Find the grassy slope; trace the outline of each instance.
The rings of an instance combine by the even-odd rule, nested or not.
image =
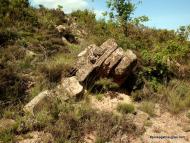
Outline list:
[[[40,92],[45,89],[52,88],[59,82],[62,76],[68,76],[69,72],[72,68],[78,52],[83,48],[92,43],[99,45],[106,40],[111,37],[115,38],[119,45],[125,49],[133,49],[137,54],[139,58],[139,70],[135,75],[137,78],[134,85],[134,89],[132,95],[136,101],[145,100],[141,108],[145,111],[153,114],[149,108],[153,107],[152,102],[161,101],[167,109],[173,113],[177,113],[181,111],[189,108],[190,104],[188,68],[189,62],[188,58],[190,45],[187,41],[183,39],[173,31],[151,29],[141,26],[129,25],[128,38],[123,34],[120,27],[115,23],[110,22],[106,23],[104,20],[96,21],[94,13],[87,11],[83,11],[73,12],[71,15],[67,16],[62,12],[58,10],[49,10],[44,8],[38,9],[28,7],[24,9],[29,16],[15,12],[17,19],[10,17],[5,17],[1,23],[0,34],[1,39],[0,48],[0,101],[2,108],[0,108],[1,117],[11,118],[17,120],[18,126],[14,129],[2,134],[0,138],[6,142],[15,140],[15,135],[21,135],[27,132],[35,130],[51,132],[58,142],[65,141],[71,141],[73,142],[80,141],[86,132],[96,130],[99,138],[97,140],[101,142],[107,141],[115,136],[117,131],[137,133],[129,128],[124,128],[126,123],[123,120],[127,118],[125,114],[121,118],[111,114],[101,113],[97,113],[91,109],[85,101],[81,103],[69,103],[60,104],[56,103],[54,109],[51,114],[47,114],[47,111],[40,113],[36,118],[28,117],[36,123],[28,125],[26,117],[22,117],[22,108],[24,104],[30,100]],[[86,36],[82,37],[84,40],[79,44],[73,44],[63,43],[60,36],[56,30],[55,25],[63,24],[69,26],[73,21],[67,21],[68,17],[78,18],[75,22],[79,25],[79,30],[83,30],[87,32]],[[19,129],[21,123],[26,122],[26,126]],[[72,126],[58,126],[64,121],[65,125],[69,124]],[[170,66],[166,65],[169,59],[173,62]],[[102,132],[104,126],[109,129]],[[122,129],[116,128],[122,125]],[[176,67],[176,63],[181,65]],[[110,122],[105,122],[110,118]],[[171,94],[167,94],[169,90]],[[57,116],[61,113],[61,117]]]

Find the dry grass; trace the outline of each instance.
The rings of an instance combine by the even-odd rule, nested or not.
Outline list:
[[[145,102],[142,102],[139,108],[141,110],[144,112],[145,112],[151,116],[155,115],[154,114],[155,104],[153,102],[147,101],[143,101]]]
[[[164,87],[164,86],[159,90],[159,94],[161,94],[160,101],[165,105],[167,109],[173,113],[178,113],[183,110],[188,109],[186,108],[190,107],[190,89],[189,82],[186,81],[174,80],[172,81],[171,81],[167,87]]]

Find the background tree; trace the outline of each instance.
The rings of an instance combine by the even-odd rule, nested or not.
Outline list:
[[[119,23],[122,27],[125,33],[127,32],[127,23],[130,21],[132,17],[131,17],[136,7],[134,3],[133,4],[131,0],[107,0],[107,5],[110,10],[109,15],[110,18],[113,19],[117,19]]]
[[[136,24],[138,26],[141,22],[145,22],[148,21],[148,17],[144,16],[142,16],[135,18],[133,22],[132,22],[133,19],[132,16],[134,11],[135,11],[137,3],[132,2],[132,0],[107,0],[107,5],[110,10],[110,11],[105,13],[105,15],[109,14],[109,17],[112,19],[116,19],[118,21],[122,28],[126,36],[127,34],[127,28],[128,30],[127,26],[129,22],[131,22],[134,24]],[[140,2],[141,1],[137,2],[140,3]]]
[[[189,40],[190,36],[190,25],[186,26],[180,26],[178,30],[177,29],[177,33],[179,36],[180,40],[183,40],[181,41],[185,40]]]

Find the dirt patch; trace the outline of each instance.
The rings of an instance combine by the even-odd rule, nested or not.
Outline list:
[[[116,110],[116,108],[119,102],[120,103],[132,103],[132,101],[130,97],[131,96],[129,96],[125,94],[115,92],[117,93],[108,93],[110,92],[106,93],[104,97],[103,97],[101,101],[96,98],[96,96],[92,96],[92,100],[91,101],[92,107],[97,109],[101,111],[111,111],[109,112]]]
[[[184,126],[189,124],[189,120],[185,115],[185,113],[180,114],[175,116],[167,112],[165,112],[160,115],[162,116],[151,118],[152,126],[147,128],[146,131],[142,137],[144,142],[149,143],[153,143],[151,142],[158,143],[189,143],[190,141],[190,132],[186,132],[182,130]]]

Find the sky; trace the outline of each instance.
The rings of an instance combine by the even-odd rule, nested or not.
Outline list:
[[[153,27],[159,29],[165,29],[176,30],[180,26],[185,25],[183,26],[190,25],[190,0],[141,0],[142,2],[143,3],[137,5],[137,9],[135,11],[133,17],[137,17],[140,16],[145,15],[149,17],[149,21],[143,24],[149,27]],[[82,9],[87,9],[85,8],[92,10],[97,14],[97,18],[101,18],[102,16],[102,12],[106,11],[107,9],[106,4],[106,0],[94,0],[94,2],[91,1],[93,0],[30,0],[30,1],[33,6],[38,6],[36,5],[42,4],[46,7],[51,8],[57,8],[57,5],[62,5],[65,12],[65,13],[69,13],[73,11],[73,10]],[[133,0],[136,1],[138,0]]]

